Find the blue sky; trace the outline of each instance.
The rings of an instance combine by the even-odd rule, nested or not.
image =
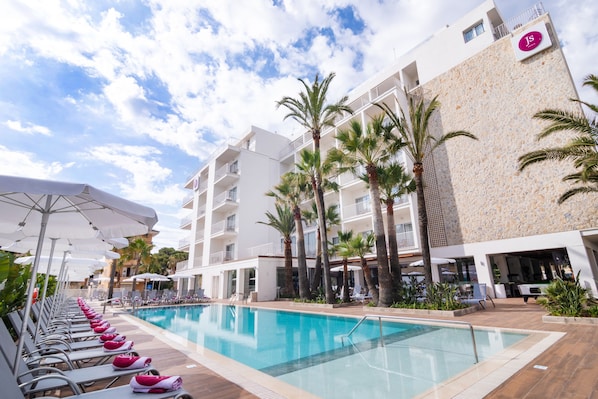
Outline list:
[[[282,122],[284,111],[275,109],[275,102],[285,95],[296,95],[300,88],[296,79],[336,73],[330,98],[336,99],[386,66],[445,25],[453,22],[479,4],[481,0],[272,0],[214,1],[132,0],[13,0],[0,3],[0,174],[89,183],[97,187],[151,207],[158,212],[156,247],[176,247],[186,233],[177,229],[186,212],[180,205],[188,193],[182,186],[212,152],[228,139],[243,136],[252,124],[290,137],[301,130],[292,121]],[[544,0],[544,7],[552,16],[576,85],[595,70],[598,57],[598,4],[593,0],[566,1]],[[506,21],[537,3],[530,0],[495,0]],[[596,103],[587,90],[580,89],[581,98]]]

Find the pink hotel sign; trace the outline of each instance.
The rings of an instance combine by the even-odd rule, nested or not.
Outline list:
[[[520,33],[512,37],[511,41],[517,61],[521,61],[546,49],[552,46],[552,45],[545,23],[540,23],[528,27]]]

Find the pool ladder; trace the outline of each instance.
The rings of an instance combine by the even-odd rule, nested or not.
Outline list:
[[[475,361],[476,365],[479,361],[473,326],[469,322],[445,320],[429,319],[409,317],[381,315],[365,314],[346,335],[342,336],[342,341],[344,346],[344,339],[349,337],[366,319],[378,319],[379,323],[380,339],[381,346],[384,346],[384,340],[382,322],[383,319],[394,320],[399,320],[415,322],[422,324],[430,324],[434,325],[441,324],[455,325],[467,328],[470,330]]]

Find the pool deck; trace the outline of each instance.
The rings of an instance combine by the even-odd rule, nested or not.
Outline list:
[[[492,307],[463,316],[451,318],[416,316],[426,318],[466,321],[475,326],[531,330],[562,334],[552,334],[554,344],[544,351],[529,358],[522,357],[513,361],[526,361],[525,365],[511,376],[494,383],[483,395],[465,391],[461,392],[442,388],[423,397],[438,398],[450,397],[461,398],[485,397],[493,399],[508,398],[544,399],[549,398],[598,398],[598,325],[586,326],[545,323],[541,320],[545,312],[532,298],[526,305],[521,297],[495,300],[496,308]],[[158,332],[154,327],[130,317],[118,309],[107,309],[106,317],[119,332],[135,342],[135,348],[141,355],[153,357],[152,365],[164,375],[180,375],[183,379],[185,389],[197,399],[249,398],[308,398],[309,396],[283,384],[277,386],[271,377],[266,377],[239,364],[205,351],[174,336]],[[292,302],[254,302],[249,305],[269,308],[360,316],[367,314],[377,314],[376,308],[353,306],[336,308],[304,307]],[[414,315],[402,314],[409,317]]]

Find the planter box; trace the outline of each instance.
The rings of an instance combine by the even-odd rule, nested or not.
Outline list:
[[[499,284],[494,284],[494,290],[495,298],[499,299],[503,299],[507,297],[506,294],[506,292],[505,285],[501,283]]]
[[[456,317],[461,316],[472,313],[477,311],[477,306],[472,306],[465,308],[452,311],[436,310],[421,309],[403,308],[391,308],[369,307],[364,307],[364,311],[371,310],[378,312],[390,313],[403,314],[427,316],[448,317]]]
[[[291,302],[289,305],[292,307],[307,307],[322,308],[326,308],[330,309],[343,307],[354,306],[354,304],[352,303],[346,303],[324,304],[316,303],[304,302]]]
[[[565,324],[588,325],[594,325],[598,326],[598,318],[586,317],[572,317],[558,316],[544,315],[542,318],[543,322],[548,323]]]

